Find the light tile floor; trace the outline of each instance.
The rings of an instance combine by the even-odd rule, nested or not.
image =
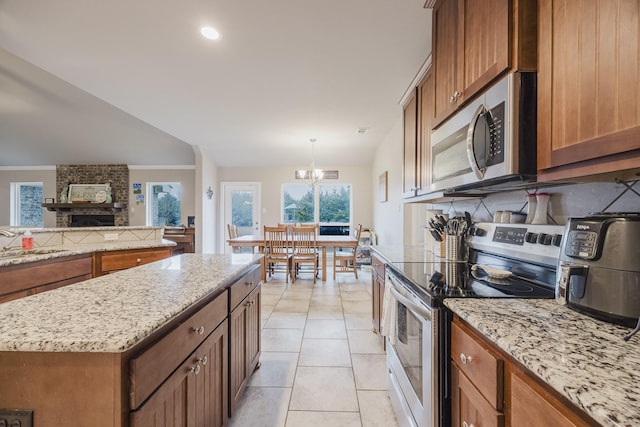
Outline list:
[[[398,427],[386,389],[386,369],[385,354],[379,337],[372,332],[371,315],[371,274],[367,271],[360,271],[358,280],[351,274],[340,274],[335,282],[330,278],[324,283],[319,280],[316,284],[305,275],[299,277],[295,284],[285,283],[283,274],[275,274],[262,286],[262,345],[261,366],[253,375],[230,423],[234,427],[256,426],[267,427],[308,427],[321,426],[344,427]]]

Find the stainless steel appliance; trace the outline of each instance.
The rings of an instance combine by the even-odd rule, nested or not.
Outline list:
[[[627,326],[635,326],[640,316],[640,213],[600,213],[581,218],[570,218],[565,229],[565,234],[558,263],[558,278],[556,292],[557,301],[581,312],[603,320]]]
[[[445,274],[449,263],[438,257],[428,258],[423,262],[390,263],[387,267],[387,280],[385,284],[390,294],[389,303],[384,314],[393,316],[391,333],[387,333],[387,388],[401,426],[450,426],[450,326],[451,314],[442,303],[443,298],[554,298],[555,276],[559,247],[564,228],[560,226],[482,223],[475,225],[476,235],[469,238],[469,260],[456,263],[462,273],[454,276]],[[455,277],[456,283],[447,283],[447,277]]]
[[[502,186],[515,180],[524,182],[535,181],[536,163],[536,74],[528,72],[509,73],[476,99],[468,104],[433,132],[431,138],[431,191],[455,190],[460,191],[471,189]]]

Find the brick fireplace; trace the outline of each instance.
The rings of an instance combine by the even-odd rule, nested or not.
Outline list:
[[[68,211],[56,211],[56,227],[71,227],[72,217],[80,215],[87,217],[96,216],[113,215],[113,226],[129,226],[128,208],[129,188],[129,170],[127,165],[119,165],[56,165],[56,198],[57,200],[64,187],[70,184],[99,184],[110,183],[112,190],[112,200],[123,205],[122,209],[112,211],[101,208],[97,203],[95,208],[72,208]],[[83,223],[91,222],[91,217]]]

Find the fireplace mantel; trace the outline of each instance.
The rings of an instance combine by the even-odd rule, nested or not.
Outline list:
[[[125,208],[124,204],[120,203],[43,203],[42,207],[50,211],[70,211],[73,209],[98,209],[115,211],[119,211]]]

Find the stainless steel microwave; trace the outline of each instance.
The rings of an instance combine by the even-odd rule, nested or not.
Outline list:
[[[515,187],[516,183],[535,181],[536,163],[536,75],[530,72],[509,73],[432,132],[431,141],[431,162],[430,167],[431,191],[462,191],[471,189],[502,188]]]

